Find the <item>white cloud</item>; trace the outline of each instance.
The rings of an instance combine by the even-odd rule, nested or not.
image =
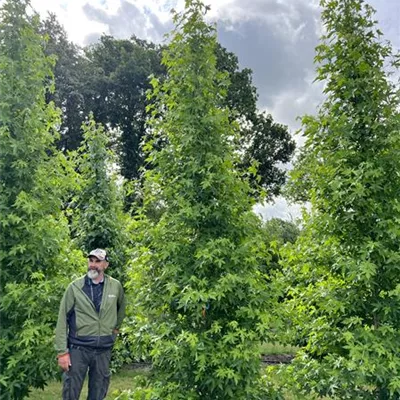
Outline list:
[[[98,5],[100,1],[92,0],[87,0],[85,3],[80,0],[31,0],[31,5],[42,17],[46,17],[47,13],[50,12],[56,14],[59,21],[64,27],[68,35],[69,40],[83,46],[85,37],[94,33],[100,34],[104,33],[108,33],[108,25],[94,21],[90,21],[85,14],[83,8],[83,4],[88,3],[86,4]],[[118,1],[105,1],[102,5],[106,11],[111,13],[115,11],[112,5],[113,4],[117,5]]]
[[[267,204],[257,204],[252,210],[263,219],[268,220],[272,218],[278,218],[289,221],[294,221],[302,218],[302,210],[304,206],[307,211],[308,205],[303,206],[298,204],[291,204],[286,200],[282,197],[277,197],[273,203]]]

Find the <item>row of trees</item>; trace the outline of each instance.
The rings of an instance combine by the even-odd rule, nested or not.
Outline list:
[[[124,204],[131,202],[132,196],[122,190],[118,166],[128,181],[139,177],[139,169],[145,162],[140,143],[145,135],[154,136],[158,149],[168,148],[170,137],[156,137],[155,130],[145,132],[146,106],[156,100],[146,100],[145,93],[150,86],[148,75],[152,73],[163,81],[167,75],[166,67],[160,63],[161,48],[134,38],[123,42],[104,36],[99,43],[83,51],[73,46],[53,16],[43,22],[30,8],[28,0],[8,0],[1,8],[0,51],[0,90],[2,94],[0,109],[0,171],[1,181],[0,204],[1,216],[0,343],[0,399],[22,399],[28,395],[30,387],[42,387],[58,374],[51,345],[59,300],[68,282],[84,271],[86,251],[96,247],[108,248],[113,267],[111,272],[123,281],[127,281],[126,266],[134,241],[137,245],[142,234],[131,214],[124,212]],[[227,123],[241,119],[250,133],[250,118],[269,130],[271,144],[275,142],[275,149],[268,158],[272,177],[268,183],[274,192],[281,184],[283,174],[275,168],[275,163],[288,161],[294,147],[285,127],[274,123],[271,117],[258,113],[255,108],[256,96],[249,70],[239,71],[237,57],[215,44],[212,56],[221,63],[220,70],[229,70],[233,80],[231,87],[226,80],[224,91],[232,93],[227,101],[221,95],[218,106],[238,110],[227,114]],[[139,214],[156,221],[167,208],[167,202],[159,195],[151,208],[147,195],[144,199],[146,206]],[[225,165],[224,169],[252,163],[248,154],[247,159],[235,157],[234,164]],[[148,192],[140,179],[133,194]],[[158,162],[147,160],[147,169],[156,167]],[[231,132],[237,143],[246,139]],[[105,128],[94,121],[103,121]],[[205,131],[203,141],[209,140]]]
[[[1,9],[0,50],[0,174],[1,246],[0,315],[1,399],[23,399],[32,387],[42,387],[56,372],[51,343],[58,302],[66,283],[85,266],[83,251],[99,246],[111,249],[113,268],[125,282],[130,305],[127,340],[139,355],[151,358],[155,370],[149,382],[121,395],[121,399],[153,398],[158,399],[283,399],[284,386],[302,396],[321,395],[339,398],[391,399],[400,396],[398,345],[400,341],[398,257],[400,114],[398,88],[390,80],[385,69],[392,53],[389,44],[382,43],[373,18],[373,10],[361,0],[321,0],[326,33],[317,49],[318,79],[326,81],[326,99],[317,116],[302,119],[307,142],[291,179],[292,193],[311,202],[311,211],[304,221],[304,230],[294,245],[284,247],[280,258],[270,253],[275,221],[269,224],[269,236],[251,209],[260,191],[254,191],[254,179],[244,174],[244,155],[258,140],[246,141],[244,131],[255,126],[244,121],[232,87],[235,73],[251,83],[249,72],[237,71],[237,60],[231,55],[232,69],[219,67],[221,60],[214,27],[203,22],[207,9],[200,0],[187,0],[185,11],[174,16],[175,28],[160,63],[160,48],[138,40],[120,41],[105,37],[82,57],[72,49],[61,29],[58,37],[75,66],[92,62],[89,55],[106,43],[116,52],[96,53],[109,59],[97,72],[110,84],[118,76],[135,83],[134,76],[128,77],[130,55],[138,51],[146,65],[153,56],[160,74],[154,74],[147,100],[142,102],[147,82],[135,96],[143,116],[149,116],[149,123],[140,137],[130,131],[125,138],[145,140],[143,149],[122,140],[124,123],[141,122],[117,89],[106,85],[87,98],[79,91],[54,92],[51,79],[54,60],[44,53],[50,51],[39,32],[45,28],[36,15],[27,12],[27,0],[8,0]],[[113,174],[118,163],[108,149],[113,140],[136,154],[137,165],[147,165],[138,183],[141,200],[131,215],[123,211],[124,195]],[[280,372],[286,379],[276,388],[268,374],[262,376],[258,351],[260,342],[274,340],[302,347],[293,364]],[[107,130],[96,123],[90,113],[75,153],[65,154],[72,127],[87,111],[91,100],[95,118],[105,123]],[[97,113],[108,102],[117,104],[114,115]],[[109,117],[118,118],[117,109],[126,116],[114,124]],[[123,164],[124,151],[119,150],[119,163]],[[60,102],[61,113],[50,99]],[[68,114],[77,103],[77,114]],[[391,65],[398,68],[396,57]]]

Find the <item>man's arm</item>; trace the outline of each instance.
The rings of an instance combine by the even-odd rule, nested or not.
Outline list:
[[[118,298],[117,307],[117,324],[115,329],[118,331],[122,323],[125,316],[125,312],[126,304],[124,291],[122,285],[120,284],[119,294]]]
[[[68,328],[67,317],[68,313],[74,305],[74,301],[73,290],[70,284],[65,292],[61,301],[59,311],[55,335],[55,348],[58,355],[62,355],[68,352],[67,342],[68,332]]]

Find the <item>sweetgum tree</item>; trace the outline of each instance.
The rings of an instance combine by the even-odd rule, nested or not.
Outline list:
[[[138,325],[137,338],[140,350],[152,359],[154,372],[148,395],[158,399],[256,399],[261,397],[259,343],[267,337],[272,317],[269,311],[274,298],[266,275],[261,274],[259,266],[264,260],[265,255],[259,219],[253,214],[249,186],[234,168],[235,160],[233,145],[236,127],[230,123],[228,111],[221,106],[228,86],[224,75],[217,72],[215,54],[216,39],[215,28],[202,21],[206,8],[199,0],[187,0],[184,13],[174,16],[176,27],[171,36],[171,42],[163,57],[163,61],[168,71],[168,77],[162,85],[154,78],[151,96],[155,105],[151,110],[152,140],[145,145],[154,168],[146,172],[144,210],[139,222],[137,257],[132,266],[130,286],[135,298],[131,305]],[[160,150],[153,146],[164,138],[166,145]],[[143,393],[138,389],[132,396],[139,399]],[[155,218],[158,206],[164,211]]]
[[[123,210],[123,197],[122,182],[118,185],[119,176],[114,153],[110,150],[109,140],[102,125],[95,122],[91,113],[88,119],[82,126],[83,134],[83,142],[76,155],[76,166],[79,177],[79,187],[70,203],[69,207],[72,229],[72,236],[78,247],[86,254],[91,250],[97,248],[103,248],[107,250],[110,266],[106,272],[124,283],[126,279],[126,266],[128,259],[128,252],[131,245],[129,236],[130,217]],[[131,354],[124,341],[117,341],[113,352],[111,368],[115,369],[131,361]]]
[[[388,67],[398,68],[398,59],[393,58],[390,45],[384,42],[373,18],[374,10],[361,0],[322,0],[322,19],[327,31],[317,49],[316,60],[319,64],[317,78],[326,82],[325,91],[326,99],[317,116],[302,118],[306,139],[305,150],[299,167],[293,174],[294,183],[307,178],[307,185],[300,185],[303,195],[311,201],[312,211],[305,223],[304,235],[286,256],[286,275],[295,288],[288,291],[289,302],[296,331],[292,332],[297,342],[304,344],[304,349],[288,372],[305,394],[312,391],[342,399],[350,398],[377,399],[400,398],[400,380],[398,375],[400,360],[398,349],[400,344],[400,256],[399,252],[400,218],[400,133],[399,92],[388,77]]]
[[[28,395],[29,387],[43,387],[46,382],[56,371],[56,362],[52,344],[53,332],[57,315],[58,302],[63,290],[62,276],[68,277],[69,268],[76,256],[68,247],[68,227],[61,211],[64,194],[70,183],[67,173],[71,171],[67,161],[52,147],[58,122],[58,113],[52,105],[45,102],[45,92],[50,89],[47,84],[51,75],[52,60],[45,57],[42,50],[43,38],[36,33],[39,21],[37,15],[27,16],[28,1],[6,1],[0,9],[0,248],[0,319],[1,323],[0,344],[0,399],[21,399]]]
[[[86,253],[95,248],[105,248],[108,252],[111,264],[108,272],[115,277],[122,278],[127,259],[128,236],[126,226],[128,217],[123,211],[123,194],[121,186],[116,183],[118,178],[114,154],[109,148],[109,140],[102,126],[94,121],[91,114],[88,121],[82,125],[84,139],[81,146],[78,150],[77,167],[80,177],[80,188],[73,200],[72,205],[73,235],[79,247]]]

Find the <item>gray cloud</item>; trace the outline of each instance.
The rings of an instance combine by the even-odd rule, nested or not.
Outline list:
[[[219,39],[222,45],[238,56],[242,67],[250,67],[253,71],[253,80],[259,94],[259,107],[270,110],[274,109],[279,98],[285,93],[290,93],[294,96],[293,101],[298,97],[300,98],[309,87],[309,77],[314,71],[313,60],[315,47],[318,42],[318,9],[308,3],[300,1],[294,1],[287,4],[273,0],[262,1],[256,0],[245,5],[237,0],[233,5],[233,11],[219,23]],[[243,15],[242,21],[235,18],[235,13]],[[287,118],[283,123],[288,123]]]
[[[102,34],[103,33],[98,33],[94,32],[85,36],[84,41],[84,45],[87,45],[98,42]]]
[[[121,5],[115,15],[108,14],[103,10],[86,3],[83,7],[84,12],[88,19],[94,21],[102,23],[107,25],[109,30],[109,34],[117,38],[127,38],[135,35],[140,38],[155,42],[159,42],[163,39],[163,35],[172,28],[172,21],[164,24],[160,21],[158,17],[148,9],[141,10],[135,5],[125,0],[121,0]],[[85,38],[85,43],[90,43],[94,37],[90,36]]]
[[[315,67],[313,63],[314,49],[318,42],[320,28],[319,21],[319,10],[314,6],[299,0],[290,2],[290,6],[274,0],[261,1],[255,0],[245,6],[237,0],[233,9],[219,24],[219,40],[221,44],[238,56],[241,66],[253,69],[253,82],[259,94],[258,106],[273,115],[275,121],[289,126],[290,131],[294,132],[301,127],[298,118],[306,114],[315,114],[317,106],[322,102],[321,85],[311,85],[315,75]],[[302,145],[303,141],[302,137],[296,135],[295,139],[298,145]],[[234,17],[236,13],[243,16],[241,20]]]

